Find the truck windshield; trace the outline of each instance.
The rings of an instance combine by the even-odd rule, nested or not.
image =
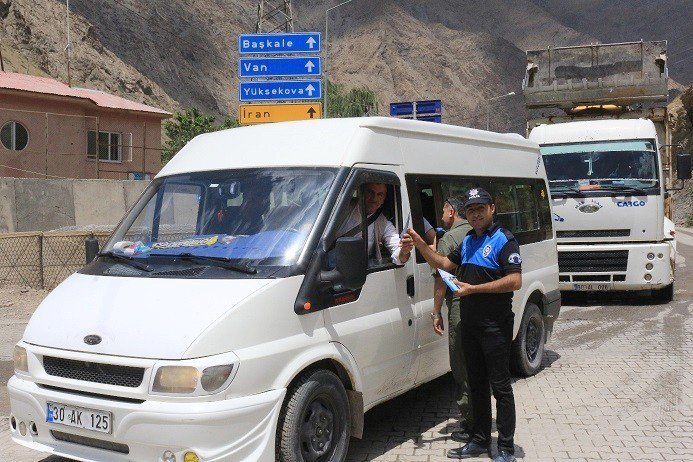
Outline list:
[[[288,266],[294,264],[304,245],[335,176],[335,170],[306,168],[302,169],[276,168],[215,171],[170,176],[154,180],[133,209],[115,231],[100,254],[112,258],[122,256],[156,267],[156,263],[213,266],[254,273],[257,266]]]
[[[550,145],[542,145],[541,150],[550,186],[551,192],[570,191],[578,192],[606,190],[634,190],[639,193],[658,194],[658,158],[652,141],[616,141],[608,142]]]

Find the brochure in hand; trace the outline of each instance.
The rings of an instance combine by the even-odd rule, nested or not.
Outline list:
[[[441,269],[437,270],[442,279],[446,284],[451,291],[455,292],[460,289],[459,288],[453,281],[455,279],[454,275],[445,271]]]

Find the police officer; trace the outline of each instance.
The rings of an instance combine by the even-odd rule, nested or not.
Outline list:
[[[454,441],[467,442],[470,438],[474,420],[467,376],[467,368],[462,347],[460,308],[460,297],[455,293],[449,290],[437,271],[434,269],[434,304],[431,316],[434,331],[440,335],[444,335],[443,320],[441,314],[443,299],[448,306],[448,329],[450,365],[455,384],[455,398],[460,414],[460,430],[452,432],[451,436]],[[437,244],[437,252],[441,255],[445,256],[459,248],[464,238],[471,227],[461,215],[466,197],[456,196],[447,199],[444,203],[442,210],[441,222],[446,231]]]
[[[513,328],[512,293],[521,287],[521,261],[518,244],[512,233],[498,226],[494,221],[495,206],[490,195],[481,188],[473,188],[467,192],[463,211],[472,228],[458,249],[444,258],[428,247],[421,237],[411,229],[407,232],[412,238],[416,247],[431,266],[451,272],[460,267],[460,280],[455,282],[459,288],[463,348],[467,363],[474,418],[474,426],[470,441],[462,447],[448,451],[448,457],[458,459],[490,454],[491,428],[491,399],[489,389],[490,382],[497,405],[498,452],[494,462],[510,462],[515,460],[514,455],[515,407],[509,370],[509,360]]]

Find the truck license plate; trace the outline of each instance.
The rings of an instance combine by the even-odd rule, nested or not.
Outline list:
[[[55,423],[110,434],[112,429],[112,415],[110,412],[91,409],[78,407],[57,403],[47,402],[47,411],[46,422],[51,423]]]
[[[608,291],[612,290],[613,286],[611,283],[573,283],[573,290],[578,291]]]

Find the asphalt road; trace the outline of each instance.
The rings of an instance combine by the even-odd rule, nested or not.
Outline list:
[[[615,294],[565,297],[563,308],[544,358],[544,369],[534,377],[516,380],[514,386],[517,408],[516,456],[521,460],[693,460],[693,230],[678,230],[679,252],[675,300],[667,304],[654,304],[646,294]],[[376,408],[367,413],[363,440],[352,439],[348,461],[444,461],[446,449],[458,446],[448,435],[456,427],[451,378],[446,376]],[[9,408],[4,385],[12,372],[11,364],[4,360],[0,365],[0,460],[19,462],[67,462],[63,459],[32,452],[12,443],[9,436],[8,421]]]

